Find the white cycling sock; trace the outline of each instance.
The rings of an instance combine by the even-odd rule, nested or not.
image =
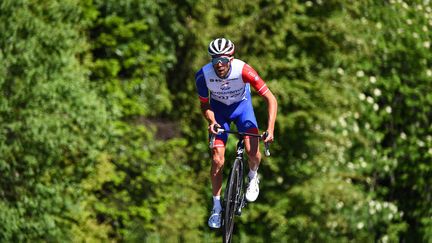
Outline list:
[[[218,211],[220,211],[222,209],[220,201],[220,196],[213,196],[213,209],[214,209]]]
[[[257,175],[257,171],[258,169],[254,171],[255,170],[250,169],[249,174],[248,172],[248,177],[251,179],[255,178]]]

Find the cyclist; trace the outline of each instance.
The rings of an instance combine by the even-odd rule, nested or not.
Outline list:
[[[254,69],[243,61],[234,58],[235,47],[232,41],[225,38],[218,38],[210,42],[208,49],[208,53],[211,57],[211,62],[203,66],[195,75],[196,84],[202,110],[204,117],[208,120],[209,124],[208,128],[209,132],[216,135],[212,155],[211,177],[213,198],[213,207],[208,222],[209,227],[214,228],[221,228],[221,209],[220,196],[222,184],[222,170],[224,163],[225,146],[227,139],[227,134],[217,134],[215,127],[220,126],[224,129],[228,130],[231,122],[235,122],[238,131],[259,134],[258,127],[251,101],[250,85],[252,86],[258,94],[264,98],[267,103],[268,111],[268,118],[267,129],[268,135],[264,142],[273,142],[274,136],[274,128],[277,111],[277,102],[275,97]],[[257,199],[259,192],[259,183],[257,171],[260,163],[261,157],[258,138],[250,137],[245,137],[245,149],[249,159],[248,161],[250,170],[248,174],[249,180],[245,196],[247,201],[252,202]]]

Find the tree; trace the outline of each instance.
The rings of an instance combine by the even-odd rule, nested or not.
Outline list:
[[[360,103],[350,120],[359,128],[359,135],[349,152],[350,158],[356,164],[368,164],[362,171],[365,187],[379,198],[393,202],[399,210],[403,220],[409,225],[405,234],[401,234],[400,241],[428,241],[432,240],[431,199],[432,167],[430,163],[432,158],[431,143],[431,121],[432,113],[431,109],[432,73],[431,69],[432,57],[430,50],[431,7],[428,1],[415,1],[410,3],[394,1],[385,4],[371,1],[361,8],[363,15],[356,28],[362,34],[357,37],[360,45],[356,63],[350,72],[361,89],[355,96]]]
[[[113,133],[109,145],[109,158],[111,169],[101,187],[95,187],[94,192],[99,201],[94,207],[98,214],[99,221],[108,223],[112,226],[111,235],[114,240],[138,241],[144,239],[155,239],[196,241],[201,235],[200,229],[206,204],[202,203],[198,193],[200,184],[195,183],[194,173],[186,162],[190,151],[184,139],[178,137],[180,124],[172,121],[167,131],[160,131],[163,124],[179,107],[174,99],[182,94],[171,93],[168,88],[170,81],[167,72],[177,61],[175,54],[176,39],[181,33],[182,27],[178,21],[175,11],[176,4],[166,1],[96,1],[88,6],[98,13],[89,31],[92,60],[89,67],[92,71],[91,79],[101,96],[105,97],[113,119]],[[163,136],[163,132],[171,133],[177,136]]]
[[[106,141],[105,135],[108,128],[108,119],[104,104],[90,88],[87,81],[87,70],[83,68],[78,58],[87,45],[80,33],[81,12],[74,1],[60,1],[50,0],[43,3],[24,1],[3,1],[0,6],[1,10],[0,23],[0,58],[2,65],[0,69],[0,175],[0,204],[2,209],[0,215],[0,241],[66,241],[71,240],[78,225],[84,223],[85,208],[80,200],[85,200],[87,195],[81,184],[86,177],[94,171],[94,166],[100,158],[102,149]]]

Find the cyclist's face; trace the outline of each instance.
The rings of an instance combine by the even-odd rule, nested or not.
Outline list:
[[[212,62],[214,69],[218,76],[223,77],[225,77],[229,71],[231,63],[232,58],[227,56],[223,56],[215,58],[214,59],[213,57]]]

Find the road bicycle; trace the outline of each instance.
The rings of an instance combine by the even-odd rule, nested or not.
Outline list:
[[[243,156],[245,147],[244,142],[244,136],[257,137],[263,140],[267,137],[268,133],[266,132],[261,135],[243,132],[225,130],[217,127],[217,133],[228,133],[237,135],[238,139],[236,157],[230,171],[226,184],[223,201],[222,210],[222,226],[223,242],[227,243],[231,242],[234,226],[234,216],[236,215],[240,216],[244,207],[246,206],[245,191],[243,187],[245,178],[244,175],[244,160]],[[268,143],[264,143],[265,147],[265,155],[270,157],[269,145]],[[214,141],[216,136],[213,133],[210,140],[210,148],[213,148]]]

